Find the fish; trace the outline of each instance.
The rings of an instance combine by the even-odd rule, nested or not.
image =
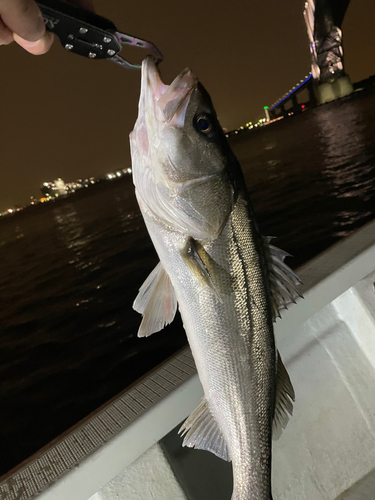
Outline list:
[[[205,396],[182,426],[183,445],[209,451],[226,461],[232,461],[233,477],[233,500],[271,500],[271,459],[272,435],[279,436],[292,413],[295,396],[293,387],[275,344],[273,324],[280,311],[300,295],[297,288],[300,280],[284,261],[289,254],[272,245],[271,238],[261,236],[256,223],[240,164],[231,149],[219,122],[209,94],[191,70],[185,69],[168,85],[163,83],[157,65],[150,56],[142,62],[141,88],[137,119],[130,137],[133,179],[136,197],[148,231],[160,261],[140,288],[132,307],[143,315],[138,333],[138,337],[148,337],[173,321],[178,306]]]

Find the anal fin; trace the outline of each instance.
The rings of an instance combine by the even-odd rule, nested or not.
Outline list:
[[[273,439],[279,439],[289,420],[289,416],[291,416],[293,412],[293,403],[295,400],[295,393],[289,376],[278,351],[277,352],[277,380],[275,402],[275,408],[273,424]]]
[[[160,261],[142,285],[136,298],[133,304],[133,309],[143,315],[142,321],[138,331],[138,337],[146,337],[160,330],[173,321],[177,308],[177,301],[173,287],[169,277],[162,266]]]
[[[220,458],[227,461],[231,461],[227,444],[220,428],[209,410],[207,402],[204,397],[202,401],[194,411],[190,415],[179,430],[179,434],[184,435],[183,446],[192,447],[199,449],[210,451]]]

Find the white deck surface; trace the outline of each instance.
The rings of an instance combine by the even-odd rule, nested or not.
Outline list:
[[[90,500],[112,500],[116,499],[131,500],[186,500],[186,497],[177,481],[174,477],[169,465],[159,446],[155,444],[143,455],[136,460],[127,468],[92,497]]]
[[[294,415],[283,435],[274,447],[274,498],[280,500],[333,500],[375,468],[375,295],[373,287],[375,273],[371,273],[315,314],[292,332],[284,334],[280,344],[296,394],[296,399]]]

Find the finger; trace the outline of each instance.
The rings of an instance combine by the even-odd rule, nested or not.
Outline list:
[[[0,0],[0,15],[4,24],[8,27],[9,30],[15,33],[24,39],[30,41],[37,41],[45,34],[45,27],[42,15],[36,3],[32,0]]]
[[[0,45],[6,45],[12,42],[13,40],[12,32],[6,27],[0,17]]]
[[[50,48],[53,42],[54,38],[53,34],[47,31],[39,40],[35,41],[29,41],[24,39],[20,37],[16,34],[13,34],[13,39],[22,47],[31,54],[36,55],[41,55],[46,53]]]

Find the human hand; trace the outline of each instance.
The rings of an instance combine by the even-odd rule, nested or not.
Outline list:
[[[0,0],[0,45],[4,45],[9,44],[14,41],[26,50],[35,55],[45,54],[50,48],[53,42],[54,38],[53,34],[47,31],[39,8],[34,0]],[[93,11],[93,0],[71,0],[67,3]]]

